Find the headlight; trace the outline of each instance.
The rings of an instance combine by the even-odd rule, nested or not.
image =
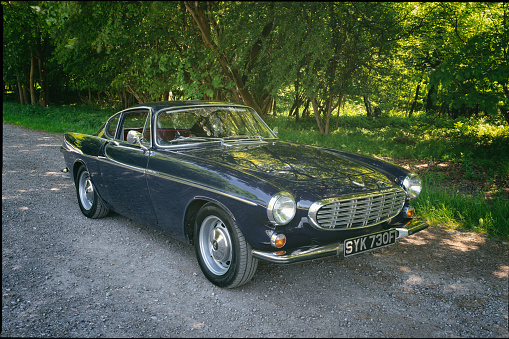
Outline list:
[[[418,197],[421,191],[422,186],[420,178],[415,174],[411,173],[406,176],[403,182],[403,185],[410,199],[414,199]]]
[[[273,196],[269,202],[267,210],[267,214],[269,219],[273,224],[278,225],[284,225],[288,223],[292,220],[295,215],[296,211],[296,203],[293,197],[290,193],[286,192],[280,192]]]

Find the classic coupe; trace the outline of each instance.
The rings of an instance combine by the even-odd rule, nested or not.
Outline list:
[[[414,216],[414,210],[408,203],[421,192],[421,179],[403,168],[375,158],[339,150],[316,147],[281,141],[252,108],[244,105],[210,101],[172,101],[142,104],[121,111],[112,116],[95,135],[64,133],[62,149],[66,166],[63,170],[74,180],[79,207],[84,215],[90,218],[104,217],[111,210],[194,246],[199,265],[205,277],[219,287],[232,288],[245,284],[254,276],[259,259],[275,263],[291,263],[334,255],[350,256],[394,244],[396,240],[416,233],[429,225]]]

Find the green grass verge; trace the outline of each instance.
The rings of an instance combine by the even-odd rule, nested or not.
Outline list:
[[[485,233],[493,237],[505,240],[509,240],[509,199],[498,197],[488,199],[482,194],[470,197],[462,194],[453,186],[445,186],[443,181],[437,179],[431,174],[423,177],[423,189],[420,195],[412,204],[416,209],[418,215],[430,223],[435,225],[440,224],[448,228]]]
[[[93,134],[97,132],[99,128],[111,115],[116,112],[112,109],[104,109],[88,106],[79,106],[75,105],[69,106],[59,106],[43,108],[37,105],[22,105],[17,103],[7,102],[3,102],[3,121],[7,123],[22,126],[36,130],[42,130],[55,133],[76,132],[87,134]]]

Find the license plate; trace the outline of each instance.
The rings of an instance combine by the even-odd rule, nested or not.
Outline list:
[[[396,242],[397,232],[396,230],[389,230],[362,236],[345,240],[343,248],[343,253],[345,257],[365,252],[379,248],[394,244]]]

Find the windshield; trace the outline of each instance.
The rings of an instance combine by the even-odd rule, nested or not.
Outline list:
[[[253,109],[245,107],[194,107],[174,110],[163,111],[157,115],[155,124],[156,128],[156,143],[161,146],[175,145],[179,144],[215,141],[227,142],[272,139],[277,138]]]

